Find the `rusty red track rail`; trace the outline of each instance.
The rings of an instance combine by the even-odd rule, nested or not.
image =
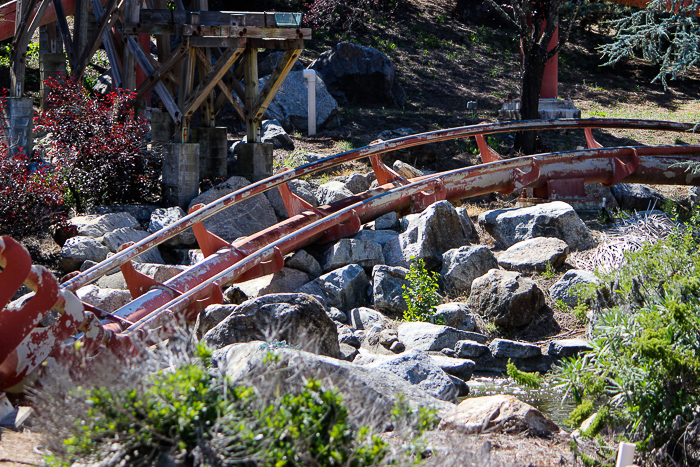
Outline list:
[[[82,331],[86,349],[93,351],[104,345],[118,352],[130,352],[138,339],[158,340],[168,333],[167,323],[173,320],[192,319],[206,304],[221,302],[221,287],[232,282],[246,280],[282,269],[284,255],[311,243],[329,241],[356,233],[362,224],[388,212],[418,212],[438,200],[464,198],[496,191],[507,193],[517,189],[541,187],[552,181],[576,178],[585,182],[612,185],[621,181],[700,185],[700,177],[673,164],[686,161],[700,161],[700,146],[686,146],[600,148],[587,130],[590,149],[501,160],[496,153],[483,151],[482,158],[493,162],[409,180],[403,179],[381,163],[380,153],[432,142],[474,136],[483,144],[483,135],[518,130],[577,128],[640,128],[687,132],[694,125],[671,122],[593,119],[516,122],[478,125],[426,133],[384,142],[341,154],[279,174],[226,196],[206,206],[199,206],[179,222],[139,242],[60,286],[43,268],[30,265],[14,241],[5,236],[0,243],[0,305],[5,306],[20,281],[38,293],[26,303],[12,304],[0,314],[0,388],[18,390],[23,382],[51,353],[60,351],[61,343],[76,331]],[[316,209],[293,195],[286,186],[287,181],[321,170],[369,156],[381,187]],[[290,215],[289,219],[233,244],[228,243],[206,231],[200,222],[227,207],[278,186]],[[155,246],[189,227],[193,228],[206,259],[160,285],[135,271],[129,259]],[[120,265],[135,300],[111,315],[81,303],[72,292],[93,281],[116,266]],[[42,327],[36,326],[52,307],[60,312],[56,323]],[[6,286],[5,277],[15,277],[11,285]]]

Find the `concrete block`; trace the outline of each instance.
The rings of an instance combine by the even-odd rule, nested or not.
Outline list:
[[[163,179],[162,183],[163,191],[163,196],[168,206],[179,206],[185,210],[188,208],[189,202],[199,194],[199,144],[180,143],[166,144],[163,147]]]

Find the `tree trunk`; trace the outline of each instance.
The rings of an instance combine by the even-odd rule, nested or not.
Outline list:
[[[523,71],[521,79],[521,107],[520,111],[522,120],[532,120],[539,119],[539,100],[546,60],[546,52],[536,45],[523,54]],[[535,152],[535,144],[537,136],[537,132],[533,131],[525,131],[516,133],[515,148],[526,154],[531,154]]]

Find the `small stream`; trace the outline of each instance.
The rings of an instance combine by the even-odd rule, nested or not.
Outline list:
[[[568,397],[566,401],[562,404],[564,392],[554,388],[552,383],[544,380],[541,387],[536,389],[520,386],[510,378],[498,377],[479,376],[473,378],[467,383],[470,390],[470,397],[504,394],[509,394],[535,407],[550,418],[562,428],[567,429],[564,420],[576,406],[572,397]]]

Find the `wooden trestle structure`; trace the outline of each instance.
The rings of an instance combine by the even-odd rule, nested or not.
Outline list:
[[[11,97],[23,97],[27,43],[38,26],[45,26],[40,61],[46,53],[60,53],[62,41],[71,75],[80,79],[98,48],[103,44],[110,63],[114,86],[136,92],[138,102],[154,90],[177,127],[174,136],[175,143],[188,143],[190,138],[190,119],[197,109],[202,109],[202,127],[214,127],[217,114],[227,102],[245,123],[248,143],[259,143],[262,118],[274,96],[301,53],[304,41],[311,38],[311,30],[299,27],[301,15],[297,13],[208,11],[208,0],[193,0],[186,10],[183,0],[175,0],[175,10],[168,9],[168,0],[16,0],[0,6],[0,40],[12,37],[12,82]],[[257,54],[260,49],[284,50],[285,54],[261,90],[258,85]],[[153,37],[157,47],[157,59],[151,54],[150,45]],[[67,17],[73,15],[73,27],[71,32]]]

